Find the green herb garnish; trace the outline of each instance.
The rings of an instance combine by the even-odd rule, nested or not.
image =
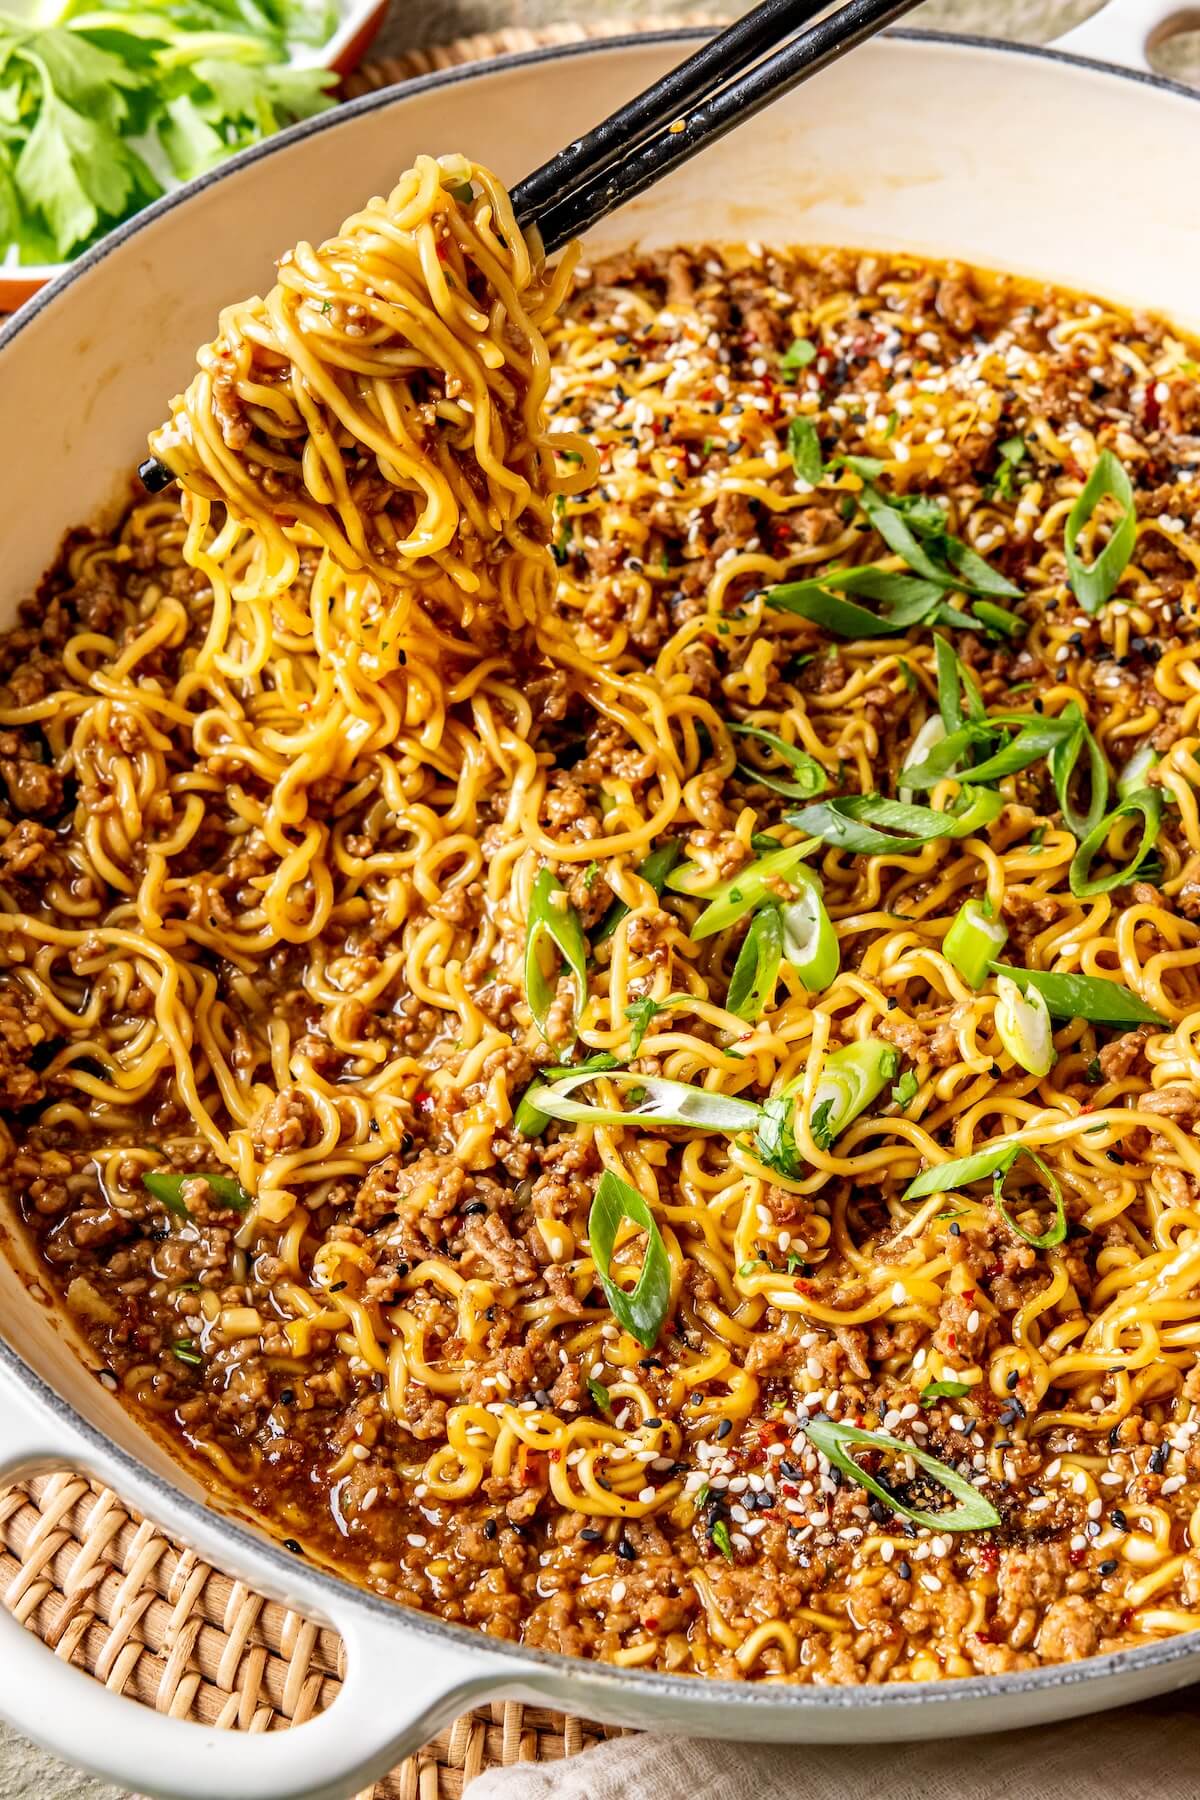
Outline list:
[[[612,1313],[620,1325],[649,1350],[656,1343],[670,1305],[671,1265],[658,1227],[641,1193],[607,1169],[599,1181],[589,1214],[588,1238],[596,1273]],[[646,1245],[641,1272],[632,1291],[624,1290],[611,1275],[611,1261],[620,1224],[625,1217],[646,1232]]]
[[[200,1180],[205,1182],[214,1198],[220,1205],[240,1211],[246,1211],[251,1205],[251,1196],[235,1178],[224,1174],[204,1171],[180,1172],[150,1171],[142,1176],[143,1185],[149,1193],[170,1211],[181,1217],[190,1216],[182,1191],[185,1183]]]
[[[793,467],[797,477],[814,487],[820,484],[824,471],[824,463],[820,440],[814,423],[808,417],[798,416],[791,420],[788,431],[788,445]]]
[[[780,366],[785,373],[794,373],[810,364],[817,356],[817,348],[809,337],[794,339],[781,359]]]
[[[881,1431],[866,1431],[828,1419],[814,1419],[799,1427],[829,1462],[901,1516],[935,1531],[987,1530],[1000,1525],[1000,1514],[969,1480],[922,1449]],[[907,1456],[958,1500],[960,1505],[942,1512],[930,1512],[907,1505],[877,1478],[865,1472],[849,1451],[856,1448],[871,1449],[887,1454]]]
[[[526,998],[539,1033],[548,1041],[547,1024],[554,997],[557,977],[551,979],[543,961],[550,949],[557,951],[560,965],[571,981],[574,994],[572,1040],[577,1029],[587,998],[587,947],[578,913],[568,900],[561,884],[547,866],[537,872],[532,889],[527,926],[525,961]]]
[[[969,1384],[952,1380],[930,1381],[921,1391],[919,1397],[922,1405],[929,1406],[938,1398],[961,1398],[970,1392]]]
[[[1113,453],[1107,449],[1102,451],[1084,487],[1073,505],[1066,524],[1064,545],[1071,588],[1085,613],[1094,616],[1115,591],[1131,558],[1136,538],[1137,520],[1132,484],[1124,467]],[[1079,537],[1101,503],[1108,498],[1115,499],[1122,507],[1121,515],[1103,549],[1089,566],[1084,564],[1077,551]]]
[[[1035,1248],[1052,1248],[1065,1240],[1067,1225],[1061,1188],[1051,1169],[1028,1145],[1010,1140],[1000,1140],[974,1155],[932,1166],[910,1183],[902,1198],[906,1200],[957,1190],[989,1176],[993,1177],[993,1200],[1002,1218],[1014,1233]],[[1023,1156],[1031,1160],[1048,1183],[1055,1206],[1054,1216],[1048,1229],[1039,1236],[1029,1233],[1009,1216],[1003,1200],[1004,1183],[1010,1171]]]

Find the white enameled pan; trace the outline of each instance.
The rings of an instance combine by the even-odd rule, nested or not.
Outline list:
[[[290,1731],[252,1736],[172,1721],[115,1695],[54,1657],[0,1609],[0,1711],[27,1734],[135,1791],[192,1800],[344,1795],[359,1789],[470,1704],[504,1695],[626,1725],[752,1740],[828,1742],[930,1738],[1045,1722],[1147,1697],[1200,1678],[1200,1633],[1077,1664],[994,1678],[846,1689],[709,1683],[608,1667],[520,1649],[396,1608],[297,1558],[228,1513],[137,1427],[78,1359],[65,1328],[0,1256],[0,1479],[68,1465],[93,1474],[218,1566],[344,1635],[347,1680],[329,1712]],[[870,43],[718,145],[597,231],[597,245],[738,239],[906,249],[1004,268],[1151,307],[1200,325],[1200,242],[1194,196],[1200,161],[1200,97],[1149,73],[1146,46],[1186,16],[1168,0],[1119,0],[1051,51],[901,31]],[[224,302],[270,285],[273,256],[300,237],[319,238],[423,151],[467,150],[512,182],[682,57],[698,34],[676,33],[524,55],[426,77],[300,126],[164,200],[101,243],[18,314],[0,339],[2,622],[50,563],[63,530],[112,506]]]

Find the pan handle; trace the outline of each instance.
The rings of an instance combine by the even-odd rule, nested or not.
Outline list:
[[[169,1800],[212,1800],[216,1796],[250,1800],[339,1800],[370,1785],[462,1711],[513,1688],[513,1667],[481,1649],[460,1648],[355,1606],[331,1621],[346,1646],[346,1672],[339,1694],[324,1713],[286,1730],[251,1732],[212,1727],[155,1712],[64,1661],[22,1626],[6,1604],[0,1604],[0,1715],[25,1736],[128,1791]],[[66,1421],[51,1418],[9,1379],[0,1383],[0,1486],[33,1473],[66,1466],[88,1467],[87,1445],[65,1447]]]
[[[1139,72],[1153,73],[1147,52],[1157,44],[1182,31],[1200,28],[1200,6],[1187,6],[1176,0],[1109,0],[1099,10],[1080,25],[1053,41],[1048,47]]]

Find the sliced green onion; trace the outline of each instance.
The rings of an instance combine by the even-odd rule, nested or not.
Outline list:
[[[973,601],[972,610],[976,619],[988,630],[1009,637],[1021,636],[1027,628],[1025,621],[1018,617],[1008,610],[986,599],[978,598]]]
[[[1002,1218],[1014,1233],[1035,1248],[1052,1248],[1065,1240],[1067,1225],[1061,1188],[1053,1173],[1040,1156],[1027,1145],[1009,1140],[1000,1140],[972,1156],[932,1166],[910,1183],[902,1198],[908,1200],[959,1190],[990,1175],[993,1180],[993,1200]],[[1041,1236],[1028,1233],[1009,1216],[1002,1198],[1005,1178],[1021,1157],[1027,1157],[1047,1180],[1055,1203],[1055,1215],[1049,1228]]]
[[[789,1179],[798,1179],[804,1166],[800,1159],[794,1135],[794,1117],[795,1103],[793,1086],[771,1097],[762,1103],[754,1140],[755,1153],[766,1166]]]
[[[940,585],[984,596],[1022,598],[1021,590],[995,570],[969,546],[947,532],[944,511],[926,496],[900,497],[889,502],[870,482],[865,482],[859,501],[870,523],[888,545],[917,574]]]
[[[1040,719],[1035,717],[996,752],[965,771],[965,776],[973,784],[996,782],[1041,760],[1074,733],[1074,728],[1055,719]],[[931,787],[946,777],[949,767],[961,760],[969,748],[991,735],[985,726],[968,724],[946,738],[931,754],[925,764],[906,771],[907,784],[916,789]]]
[[[172,1354],[180,1361],[186,1364],[199,1367],[203,1366],[204,1358],[195,1348],[195,1340],[190,1337],[184,1337],[172,1342],[171,1347]]]
[[[739,873],[720,884],[705,896],[709,903],[692,928],[690,935],[697,942],[726,929],[765,900],[776,898],[772,883],[792,881],[795,872],[816,847],[814,843],[802,842],[768,854],[746,865]],[[669,877],[668,886],[687,895],[695,893],[694,882],[704,874],[695,864],[688,864]]]
[[[612,1070],[604,1078],[635,1090],[629,1111],[572,1099],[575,1089],[596,1079],[596,1072],[580,1071],[529,1090],[530,1104],[553,1119],[569,1122],[627,1125],[674,1125],[732,1134],[756,1128],[761,1110],[756,1103],[661,1077],[642,1075],[632,1070]]]
[[[809,338],[798,338],[793,341],[780,360],[780,367],[784,372],[791,373],[809,365],[817,356],[817,348]]]
[[[725,1007],[736,1016],[751,1022],[761,1017],[774,998],[783,949],[783,928],[778,905],[767,903],[754,914],[731,975]]]
[[[860,568],[834,569],[815,579],[778,585],[766,591],[767,605],[803,617],[841,638],[857,640],[899,633],[918,623],[943,622],[972,630],[973,620],[945,604],[945,587],[870,565]],[[856,593],[879,600],[884,610],[879,615],[843,596]]]
[[[543,866],[537,873],[531,895],[526,936],[525,975],[526,996],[534,1021],[541,1036],[548,1041],[547,1023],[558,981],[549,978],[543,965],[543,956],[548,943],[554,946],[567,970],[574,990],[573,1025],[576,1030],[587,999],[587,947],[578,913],[566,898],[565,890],[549,868]]]
[[[806,416],[797,416],[791,420],[788,430],[788,445],[794,471],[798,478],[815,487],[820,483],[824,472],[824,461],[820,440],[814,422]]]
[[[143,1185],[149,1193],[170,1211],[181,1217],[191,1216],[182,1192],[185,1183],[197,1180],[205,1181],[215,1199],[223,1206],[240,1211],[246,1211],[251,1205],[251,1197],[238,1180],[225,1174],[205,1171],[179,1172],[151,1171],[142,1175]]]
[[[1127,1025],[1150,1023],[1166,1026],[1168,1022],[1122,984],[1105,978],[1032,970],[995,962],[992,973],[1011,979],[1025,995],[1034,990],[1042,996],[1052,1017],[1067,1020],[1084,1020],[1097,1023]]]
[[[930,1381],[921,1391],[919,1397],[922,1405],[929,1406],[938,1398],[960,1398],[971,1392],[969,1384],[951,1380]]]
[[[596,1273],[613,1316],[646,1350],[654,1347],[670,1306],[671,1267],[661,1233],[645,1200],[637,1190],[607,1169],[597,1186],[589,1214],[588,1239]],[[647,1242],[641,1272],[632,1291],[623,1290],[610,1272],[617,1234],[623,1217],[645,1230]]]
[[[831,984],[840,968],[840,949],[836,931],[824,905],[819,878],[802,869],[793,874],[792,883],[798,890],[798,898],[780,908],[782,931],[782,955],[808,992],[821,992]]]
[[[800,1429],[829,1462],[901,1516],[937,1532],[993,1529],[1001,1524],[1000,1514],[969,1480],[916,1445],[879,1431],[867,1431],[824,1418],[801,1423]],[[955,1507],[938,1513],[907,1506],[882,1482],[865,1471],[850,1453],[852,1447],[909,1456],[923,1472],[941,1484],[960,1503]]]
[[[904,773],[911,767],[919,766],[945,738],[947,734],[945,724],[939,712],[928,717],[917,733],[906,755],[900,774],[900,779],[897,789],[897,797],[902,803],[911,804],[914,798],[914,791],[903,782]],[[956,768],[951,767],[945,772],[949,775],[956,773]]]
[[[1017,468],[1027,455],[1027,447],[1021,436],[1014,436],[1002,442],[998,447],[1000,461],[990,486],[991,495],[1006,500],[1011,500],[1014,495]]]
[[[1065,552],[1071,588],[1084,611],[1090,615],[1096,614],[1116,589],[1132,555],[1136,538],[1137,518],[1132,485],[1128,473],[1114,454],[1106,448],[1100,455],[1085,485],[1070,511],[1065,528]],[[1100,504],[1106,498],[1116,499],[1122,507],[1122,514],[1103,549],[1090,566],[1083,563],[1077,549],[1079,537]]]
[[[815,1089],[809,1123],[810,1132],[818,1148],[828,1151],[833,1143],[878,1096],[895,1075],[899,1065],[899,1054],[893,1045],[877,1039],[864,1037],[827,1056]]]
[[[672,840],[652,852],[637,866],[635,873],[649,884],[657,896],[661,896],[668,876],[682,856],[682,847],[678,840]],[[631,908],[618,898],[608,910],[592,938],[593,949],[611,936]]]
[[[713,1543],[722,1556],[728,1563],[733,1564],[733,1551],[728,1524],[725,1518],[717,1516],[713,1521],[710,1527],[709,1535]]]
[[[513,1115],[513,1128],[526,1137],[539,1137],[550,1123],[550,1116],[539,1111],[530,1098],[546,1079],[562,1075],[606,1072],[620,1066],[618,1059],[608,1052],[597,1052],[583,1062],[573,1065],[547,1068],[526,1087]]]
[[[1126,764],[1117,779],[1117,794],[1122,799],[1129,798],[1132,794],[1146,788],[1145,776],[1161,761],[1160,753],[1147,741],[1133,755]]]
[[[1003,921],[988,915],[980,901],[970,898],[960,909],[943,942],[943,953],[960,975],[975,989],[980,988],[988,976],[994,959],[1007,941],[1008,930]]]
[[[947,639],[939,635],[935,640],[935,655],[939,711],[947,734],[954,734],[964,723],[981,721],[986,718],[986,709],[978,686],[970,672],[962,663]]]
[[[824,792],[829,784],[829,777],[819,761],[807,753],[788,743],[776,734],[763,728],[727,720],[727,729],[734,733],[750,736],[767,744],[785,765],[794,772],[796,780],[789,781],[751,764],[738,762],[738,771],[745,779],[753,781],[771,791],[790,798],[810,799]]]
[[[668,1009],[667,1004],[647,996],[634,1001],[624,1007],[624,1016],[631,1024],[633,1028],[631,1035],[629,1052],[630,1056],[637,1056],[640,1050],[642,1041],[654,1017]]]
[[[908,854],[937,839],[967,837],[998,816],[1006,802],[994,791],[963,786],[950,809],[941,811],[891,800],[878,795],[854,796],[817,803],[785,817],[786,823],[832,846],[856,854]]]
[[[1047,1074],[1055,1059],[1052,1026],[1046,1000],[1033,988],[1027,998],[1010,978],[999,976],[997,980],[998,999],[994,1015],[997,1032],[1003,1044],[1020,1067],[1040,1079]]]
[[[1090,834],[1104,815],[1109,793],[1109,774],[1105,758],[1088,727],[1076,702],[1072,701],[1064,709],[1059,719],[1075,727],[1049,754],[1048,765],[1061,813],[1068,828],[1076,838],[1082,840]],[[1075,812],[1070,795],[1071,780],[1082,751],[1087,753],[1089,776],[1089,805],[1085,814]]]
[[[1107,892],[1133,879],[1139,867],[1157,839],[1161,825],[1163,806],[1163,789],[1156,787],[1131,791],[1113,811],[1104,817],[1078,846],[1069,868],[1069,887],[1075,897],[1090,897]],[[1121,818],[1140,814],[1143,821],[1142,835],[1136,852],[1125,866],[1100,877],[1091,878],[1091,868],[1112,830]]]

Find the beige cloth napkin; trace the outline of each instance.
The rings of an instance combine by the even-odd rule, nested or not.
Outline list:
[[[516,1765],[483,1773],[467,1789],[467,1800],[792,1800],[976,1800],[1200,1800],[1200,1688],[1165,1700],[1061,1725],[975,1738],[883,1747],[847,1746],[784,1749],[641,1735],[611,1741],[563,1762]]]

